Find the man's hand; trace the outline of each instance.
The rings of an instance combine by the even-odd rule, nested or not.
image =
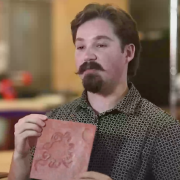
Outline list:
[[[31,147],[35,146],[37,141],[38,137],[41,136],[43,129],[46,123],[44,122],[47,120],[47,116],[38,114],[33,114],[24,117],[18,121],[15,126],[15,133],[14,131],[15,139],[15,147],[10,169],[8,176],[8,180],[25,180],[29,179],[30,169],[30,155],[29,151]]]
[[[15,126],[15,133],[14,131],[15,139],[15,146],[14,155],[20,157],[26,157],[29,153],[29,149],[34,146],[36,145],[37,139],[40,135],[41,136],[43,128],[45,125],[45,121],[47,120],[47,116],[43,115],[36,114],[33,114],[26,116],[19,120],[17,124]]]
[[[80,175],[79,180],[83,180],[81,179],[86,180],[112,180],[110,177],[104,174],[102,174],[97,172],[89,171],[90,172],[86,172]]]

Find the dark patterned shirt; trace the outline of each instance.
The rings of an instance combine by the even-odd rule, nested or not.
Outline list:
[[[90,160],[88,171],[94,171],[108,175],[114,180],[180,180],[180,122],[171,117],[171,116],[145,99],[143,99],[133,84],[129,84],[129,93],[112,109],[97,115],[87,101],[87,96],[85,90],[82,95],[82,96],[74,101],[55,109],[48,113],[49,118],[70,121],[76,121],[86,123],[90,123],[96,125],[98,129],[95,138]]]

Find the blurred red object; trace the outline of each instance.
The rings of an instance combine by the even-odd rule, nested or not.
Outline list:
[[[16,86],[28,86],[32,84],[32,78],[33,80],[31,73],[30,73],[26,71],[21,71],[17,72],[12,72],[9,76],[9,78],[13,81],[13,85]]]
[[[13,86],[13,81],[12,81],[9,79],[3,79],[0,83],[0,92],[2,95],[3,99],[12,100],[16,98],[17,96],[17,94],[14,87]]]
[[[0,95],[1,95],[3,99],[9,100],[13,100],[13,99],[17,98],[17,94],[16,89],[18,87],[28,86],[32,84],[33,79],[31,73],[30,73],[26,71],[21,71],[19,72],[12,72],[7,76],[9,77],[0,80]]]

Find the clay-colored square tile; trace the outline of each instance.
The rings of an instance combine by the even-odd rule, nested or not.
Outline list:
[[[71,180],[76,177],[81,173],[87,171],[88,166],[93,143],[96,130],[96,126],[90,124],[86,124],[77,122],[48,119],[42,133],[42,136],[38,139],[35,153],[32,165],[30,176],[32,178],[44,180]]]

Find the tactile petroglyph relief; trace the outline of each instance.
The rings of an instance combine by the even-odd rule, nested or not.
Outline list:
[[[57,168],[62,165],[66,166],[68,168],[72,162],[73,152],[74,144],[70,142],[71,138],[70,132],[65,132],[67,133],[63,134],[60,132],[55,132],[52,136],[49,142],[48,142],[43,145],[43,150],[41,158],[35,162],[35,170],[37,170],[37,166],[39,165],[43,165],[43,166],[47,165],[51,168]],[[54,157],[58,157],[59,158],[54,158]],[[60,147],[62,148],[59,148]]]
[[[81,173],[87,171],[89,161],[93,143],[94,138],[96,129],[96,126],[89,124],[85,124],[76,122],[68,121],[53,120],[49,119],[47,121],[41,137],[38,140],[36,148],[32,165],[30,177],[33,178],[45,180],[53,179],[54,180],[61,180],[67,179],[65,180],[70,180],[77,176]]]

